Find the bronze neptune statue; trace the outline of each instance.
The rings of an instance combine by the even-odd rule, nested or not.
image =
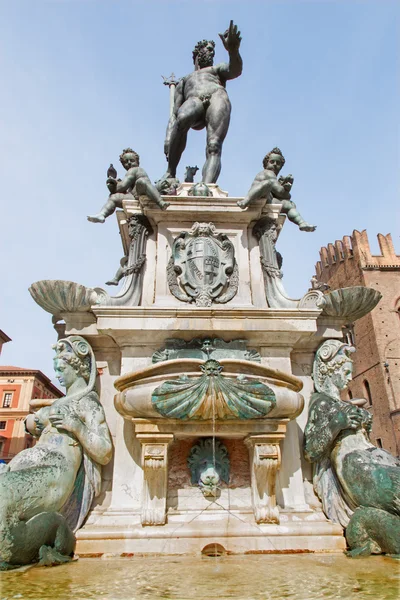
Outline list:
[[[228,30],[223,34],[219,34],[222,42],[229,55],[229,63],[221,63],[214,66],[215,42],[204,40],[198,43],[193,51],[194,71],[181,79],[176,87],[173,111],[168,124],[164,148],[168,163],[168,170],[162,179],[174,179],[176,175],[176,170],[186,145],[188,129],[200,130],[206,128],[207,133],[206,150],[206,160],[202,172],[202,181],[206,183],[215,183],[218,179],[221,169],[221,160],[222,146],[228,130],[230,120],[231,104],[226,89],[226,82],[241,75],[242,71],[242,61],[239,51],[241,39],[240,33],[231,20]]]
[[[58,399],[50,406],[43,407],[35,414],[28,415],[25,428],[38,439],[35,446],[18,453],[0,473],[0,571],[35,562],[48,565],[68,561],[73,554],[75,545],[74,532],[83,524],[93,499],[100,493],[101,477],[101,467],[110,461],[112,454],[112,444],[103,409],[95,390],[96,366],[93,351],[85,339],[77,335],[59,341],[55,347],[54,368],[60,383],[66,387],[67,395]]]
[[[321,345],[316,354],[313,370],[314,383],[316,391],[311,398],[308,420],[305,431],[304,446],[306,459],[315,464],[314,479],[314,488],[321,500],[325,514],[333,521],[341,524],[345,529],[346,539],[352,556],[386,553],[391,554],[400,554],[400,461],[384,450],[376,447],[369,440],[372,418],[371,414],[360,406],[366,402],[362,400],[341,401],[339,392],[346,387],[352,377],[352,362],[350,355],[354,348],[338,340],[327,340]]]

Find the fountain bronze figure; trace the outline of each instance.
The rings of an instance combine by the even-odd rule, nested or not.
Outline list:
[[[163,179],[176,178],[176,170],[186,145],[188,131],[192,129],[199,130],[206,128],[207,133],[206,152],[206,160],[202,172],[202,182],[207,183],[216,183],[221,170],[221,163],[222,145],[227,134],[230,120],[231,104],[226,89],[226,82],[240,76],[242,72],[242,59],[239,53],[241,37],[236,25],[231,21],[228,30],[223,34],[219,34],[224,47],[229,52],[229,63],[221,63],[213,66],[215,50],[215,42],[204,40],[198,43],[193,51],[194,71],[181,79],[176,87],[173,110],[168,123],[164,147],[164,151],[168,161],[168,169]]]

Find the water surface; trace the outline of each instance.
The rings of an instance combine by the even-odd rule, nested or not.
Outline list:
[[[0,600],[22,599],[49,600],[101,599],[110,600],[150,600],[167,599],[180,600],[203,599],[280,600],[292,599],[299,600],[329,599],[342,600],[398,600],[400,596],[400,561],[386,557],[378,556],[351,560],[340,554],[305,554],[301,555],[259,555],[212,557],[149,557],[81,559],[69,564],[51,568],[29,568],[24,571],[0,573]]]

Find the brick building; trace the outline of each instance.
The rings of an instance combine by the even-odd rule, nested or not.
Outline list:
[[[341,240],[320,249],[320,260],[316,265],[316,274],[318,281],[329,284],[332,289],[353,286],[365,286],[380,290],[382,299],[374,310],[354,324],[354,344],[357,350],[354,356],[354,370],[353,379],[346,394],[352,398],[362,397],[368,400],[368,409],[373,415],[372,442],[396,455],[400,455],[400,256],[396,255],[390,235],[377,234],[381,255],[371,255],[367,232],[355,230],[351,236],[346,236]]]
[[[30,411],[30,401],[35,398],[55,399],[64,396],[41,371],[11,366],[0,366],[0,460],[9,461],[16,454],[22,450],[34,444],[34,438],[26,433],[24,427],[24,420]]]

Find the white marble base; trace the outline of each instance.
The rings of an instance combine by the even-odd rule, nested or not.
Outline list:
[[[184,514],[169,514],[167,524],[163,526],[140,526],[140,515],[129,512],[108,512],[96,519],[96,514],[92,513],[89,523],[77,533],[77,553],[81,556],[108,553],[119,555],[126,554],[199,554],[208,544],[220,544],[229,553],[330,552],[342,552],[346,547],[341,527],[326,520],[321,512],[280,512],[280,525],[255,523],[252,512],[213,510],[201,511],[189,511]]]
[[[302,458],[302,431],[307,418],[307,407],[312,390],[311,369],[314,351],[325,338],[342,336],[339,319],[323,317],[309,293],[293,308],[268,308],[258,241],[253,232],[254,224],[265,215],[277,223],[279,234],[286,217],[281,212],[281,205],[258,200],[242,211],[237,204],[238,198],[233,198],[216,186],[210,186],[213,198],[187,197],[191,184],[184,183],[176,196],[164,197],[170,204],[166,212],[144,197],[124,201],[123,210],[116,213],[125,253],[130,244],[127,221],[131,215],[143,214],[149,219],[152,230],[148,236],[140,306],[93,305],[91,313],[65,313],[66,333],[83,335],[93,346],[99,370],[100,397],[114,441],[114,459],[109,468],[103,470],[103,494],[98,498],[85,526],[77,534],[77,551],[79,555],[126,554],[199,554],[209,544],[220,544],[229,553],[322,552],[344,551],[345,543],[341,527],[327,521],[311,493],[305,498],[304,480],[312,480],[311,468]],[[292,395],[300,395],[300,378],[304,386],[305,411],[300,414],[303,401],[289,413],[282,411],[255,422],[227,420],[223,423],[175,422],[145,423],[158,415],[150,414],[152,389],[160,384],[152,364],[152,353],[162,349],[169,337],[189,341],[197,337],[219,337],[226,341],[245,339],[248,347],[260,353],[262,369],[277,369],[287,375]],[[239,276],[238,293],[227,303],[204,308],[183,303],[171,293],[168,282],[167,267],[174,238],[182,231],[189,231],[195,222],[212,222],[218,232],[227,236],[234,247]],[[217,504],[210,503],[196,486],[191,486],[186,462],[190,445],[198,438],[216,435],[233,450],[230,486],[221,489]],[[116,378],[145,372],[155,377],[146,388],[132,393],[130,410],[121,406],[123,389],[114,401]],[[279,411],[285,403],[286,386],[280,386]]]

